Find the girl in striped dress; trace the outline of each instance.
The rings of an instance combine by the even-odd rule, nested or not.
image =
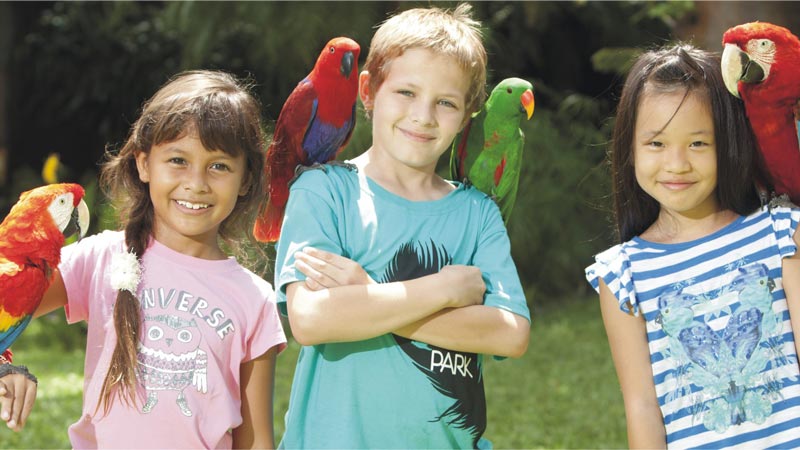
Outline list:
[[[597,255],[594,263],[586,269],[587,279],[599,293],[602,313],[625,404],[629,446],[652,448],[800,447],[800,375],[793,329],[800,321],[800,256],[797,252],[799,209],[781,206],[761,206],[756,183],[761,177],[754,139],[740,101],[727,93],[723,84],[718,56],[686,45],[677,45],[642,54],[631,69],[619,102],[611,152],[615,222],[621,243]]]

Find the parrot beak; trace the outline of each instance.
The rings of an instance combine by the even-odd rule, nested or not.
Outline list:
[[[62,233],[66,238],[77,233],[79,241],[84,236],[88,230],[90,219],[89,209],[85,202],[81,200],[76,208],[74,208],[71,214],[70,220]]]
[[[345,78],[349,78],[353,69],[355,60],[354,56],[352,51],[348,51],[343,54],[341,61],[340,68],[340,72]]]
[[[738,82],[751,83],[755,83],[763,81],[765,77],[765,71],[758,63],[750,58],[748,54],[739,49],[735,44],[726,44],[721,59],[721,67],[724,83],[729,92],[735,96],[740,98],[738,87]]]
[[[520,97],[521,107],[521,112],[525,112],[528,120],[532,117],[534,110],[535,102],[533,93],[531,89],[526,89]]]

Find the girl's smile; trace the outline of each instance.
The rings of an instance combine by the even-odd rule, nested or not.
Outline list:
[[[245,193],[244,177],[246,165],[243,154],[235,157],[219,150],[207,150],[196,135],[189,133],[174,141],[154,145],[148,153],[139,153],[136,159],[141,181],[148,183],[155,215],[154,234],[158,241],[177,251],[194,256],[215,259],[225,257],[217,244],[217,234],[220,225],[233,210],[239,196]]]
[[[678,90],[667,93],[645,93],[639,105],[635,129],[634,154],[634,166],[637,183],[648,194],[660,203],[662,213],[667,213],[675,217],[702,218],[717,212],[719,208],[716,195],[717,179],[717,165],[713,118],[703,94]]]

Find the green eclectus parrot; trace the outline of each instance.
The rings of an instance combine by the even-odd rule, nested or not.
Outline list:
[[[266,151],[265,174],[269,184],[265,207],[256,219],[253,231],[255,238],[262,242],[274,242],[278,240],[289,195],[289,187],[299,166],[310,166],[331,161],[348,143],[355,125],[355,114],[358,83],[358,62],[360,47],[354,40],[344,37],[338,37],[329,41],[322,50],[311,73],[298,84],[283,105],[277,121],[272,143]]]
[[[77,233],[81,237],[87,232],[89,221],[89,211],[83,199],[84,189],[78,184],[50,184],[23,193],[0,225],[0,353],[4,352],[18,337],[28,324],[53,279],[54,271],[60,262],[61,250],[66,237]]]
[[[777,194],[787,194],[794,204],[800,204],[800,133],[798,125],[800,110],[800,40],[786,28],[763,22],[754,22],[736,26],[724,32],[722,42],[724,46],[721,63],[723,78],[727,88],[732,94],[742,99],[752,128],[757,139],[762,157]]]
[[[451,151],[450,168],[451,178],[474,186],[494,199],[497,203],[504,221],[507,225],[517,195],[524,144],[524,134],[519,126],[522,118],[531,119],[535,106],[532,83],[519,78],[507,78],[500,82],[492,91],[483,108],[479,112],[474,113],[462,132],[454,140]]]

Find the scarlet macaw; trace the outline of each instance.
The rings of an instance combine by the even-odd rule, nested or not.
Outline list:
[[[76,233],[82,237],[87,232],[89,221],[89,211],[83,199],[84,191],[78,184],[52,184],[24,192],[0,225],[0,353],[4,352],[18,337],[28,324],[53,278],[54,271],[60,261],[60,253],[66,237]]]

